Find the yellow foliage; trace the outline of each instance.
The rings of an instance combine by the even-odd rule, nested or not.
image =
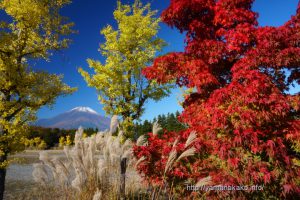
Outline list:
[[[6,160],[2,162],[0,162],[0,169],[6,168],[10,163],[10,161]]]
[[[26,124],[31,121],[35,120],[37,111],[41,106],[53,104],[58,95],[66,95],[71,93],[75,90],[62,82],[62,76],[40,71],[34,71],[28,60],[40,59],[40,58],[48,60],[51,50],[56,50],[66,48],[71,41],[64,36],[72,33],[72,23],[66,23],[64,18],[59,14],[59,10],[71,1],[67,0],[50,1],[46,0],[0,0],[0,10],[10,16],[12,20],[4,21],[0,20],[0,113],[0,150],[3,154],[4,159],[10,153],[23,149],[22,140],[27,130]],[[37,148],[42,148],[46,145],[41,141]]]
[[[61,147],[65,146],[65,137],[63,136],[62,135],[59,139],[59,147]]]
[[[72,145],[72,141],[70,135],[67,135],[66,138],[66,140],[65,144],[68,146]]]
[[[105,43],[100,46],[100,52],[106,59],[105,63],[95,60],[89,59],[87,60],[89,67],[93,69],[95,73],[91,75],[80,67],[79,71],[90,87],[95,87],[99,93],[98,98],[107,114],[112,115],[118,115],[123,117],[123,121],[126,123],[125,127],[130,127],[130,121],[140,118],[144,111],[144,103],[149,99],[158,100],[169,94],[171,85],[160,85],[153,81],[147,81],[142,74],[142,69],[151,63],[155,57],[157,52],[161,51],[166,42],[157,37],[160,19],[155,17],[158,11],[151,11],[150,4],[143,6],[139,0],[136,0],[133,5],[122,5],[119,1],[117,9],[114,12],[114,17],[117,23],[117,27],[116,31],[110,24],[100,31],[105,39]],[[126,132],[131,132],[125,129]]]
[[[71,137],[70,135],[65,136],[67,137],[61,136],[59,139],[59,147],[70,146],[73,144],[73,140],[72,142]]]
[[[43,141],[40,137],[36,137],[32,139],[23,138],[23,142],[25,146],[25,148],[32,149],[38,149],[42,150],[46,148],[47,146],[44,140]]]

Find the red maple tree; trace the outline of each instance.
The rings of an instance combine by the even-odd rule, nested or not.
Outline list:
[[[137,158],[143,157],[147,158],[137,168],[153,181],[161,182],[165,163],[173,142],[178,135],[180,141],[178,145],[182,145],[190,132],[197,131],[197,139],[194,145],[197,150],[196,155],[183,161],[176,163],[174,168],[167,175],[169,181],[178,182],[188,179],[195,180],[210,175],[215,185],[264,185],[264,190],[259,192],[251,191],[235,191],[209,192],[208,197],[252,198],[256,195],[264,195],[282,198],[300,198],[300,124],[299,115],[300,97],[299,93],[293,95],[288,93],[290,86],[295,83],[300,84],[300,3],[296,15],[280,27],[259,27],[257,20],[258,14],[250,10],[254,0],[171,0],[170,6],[162,13],[162,21],[186,34],[186,46],[184,52],[174,52],[157,58],[152,66],[145,69],[144,73],[148,79],[154,79],[162,84],[175,80],[178,86],[193,88],[194,92],[187,96],[184,102],[184,110],[180,117],[183,122],[188,124],[189,129],[176,134],[168,133],[162,138],[150,134],[149,146],[135,147],[134,152]]]

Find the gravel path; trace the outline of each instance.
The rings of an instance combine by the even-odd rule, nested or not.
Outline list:
[[[12,181],[33,181],[32,175],[33,169],[33,164],[39,162],[39,155],[40,151],[32,150],[28,150],[22,153],[16,154],[10,157],[11,158],[17,159],[17,161],[11,164],[10,165],[7,170],[6,181],[6,183]],[[50,156],[63,157],[65,157],[64,152],[61,150],[47,150]]]
[[[6,190],[5,191],[5,199],[9,200],[14,199],[22,199],[22,197],[17,198],[15,197],[19,195],[17,194],[22,194],[22,192],[29,190],[33,187],[34,187],[34,181],[32,176],[33,168],[33,164],[39,162],[39,155],[40,151],[34,150],[27,150],[27,151],[13,155],[8,159],[18,159],[11,164],[10,164],[7,170],[6,178],[5,183]],[[63,150],[47,150],[50,156],[65,157]]]
[[[25,181],[32,182],[33,180],[32,176],[33,168],[33,164],[11,164],[7,170],[6,181],[6,183],[8,183],[12,181]]]

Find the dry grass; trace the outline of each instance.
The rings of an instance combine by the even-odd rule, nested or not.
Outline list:
[[[40,157],[41,163],[35,165],[33,176],[35,180],[42,188],[50,185],[55,188],[62,194],[64,199],[79,199],[83,200],[88,199],[94,200],[99,199],[117,199],[119,194],[120,178],[121,171],[120,166],[121,159],[127,158],[128,163],[126,181],[126,195],[129,197],[134,197],[139,191],[143,189],[141,177],[135,172],[134,168],[136,160],[132,157],[132,142],[129,140],[125,140],[121,130],[116,137],[112,135],[116,129],[118,122],[114,116],[111,125],[111,130],[106,132],[100,132],[88,138],[82,138],[83,131],[80,127],[75,136],[75,145],[72,147],[65,147],[64,150],[67,159],[65,160],[56,157],[50,158],[47,152],[40,153]]]

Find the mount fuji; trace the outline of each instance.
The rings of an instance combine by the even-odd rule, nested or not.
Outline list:
[[[98,128],[98,130],[102,130],[109,129],[110,123],[110,118],[109,118],[102,116],[92,109],[88,107],[76,107],[64,113],[58,115],[54,117],[47,119],[40,119],[33,125],[38,126],[51,128],[70,129],[76,129],[81,126],[84,128]]]

